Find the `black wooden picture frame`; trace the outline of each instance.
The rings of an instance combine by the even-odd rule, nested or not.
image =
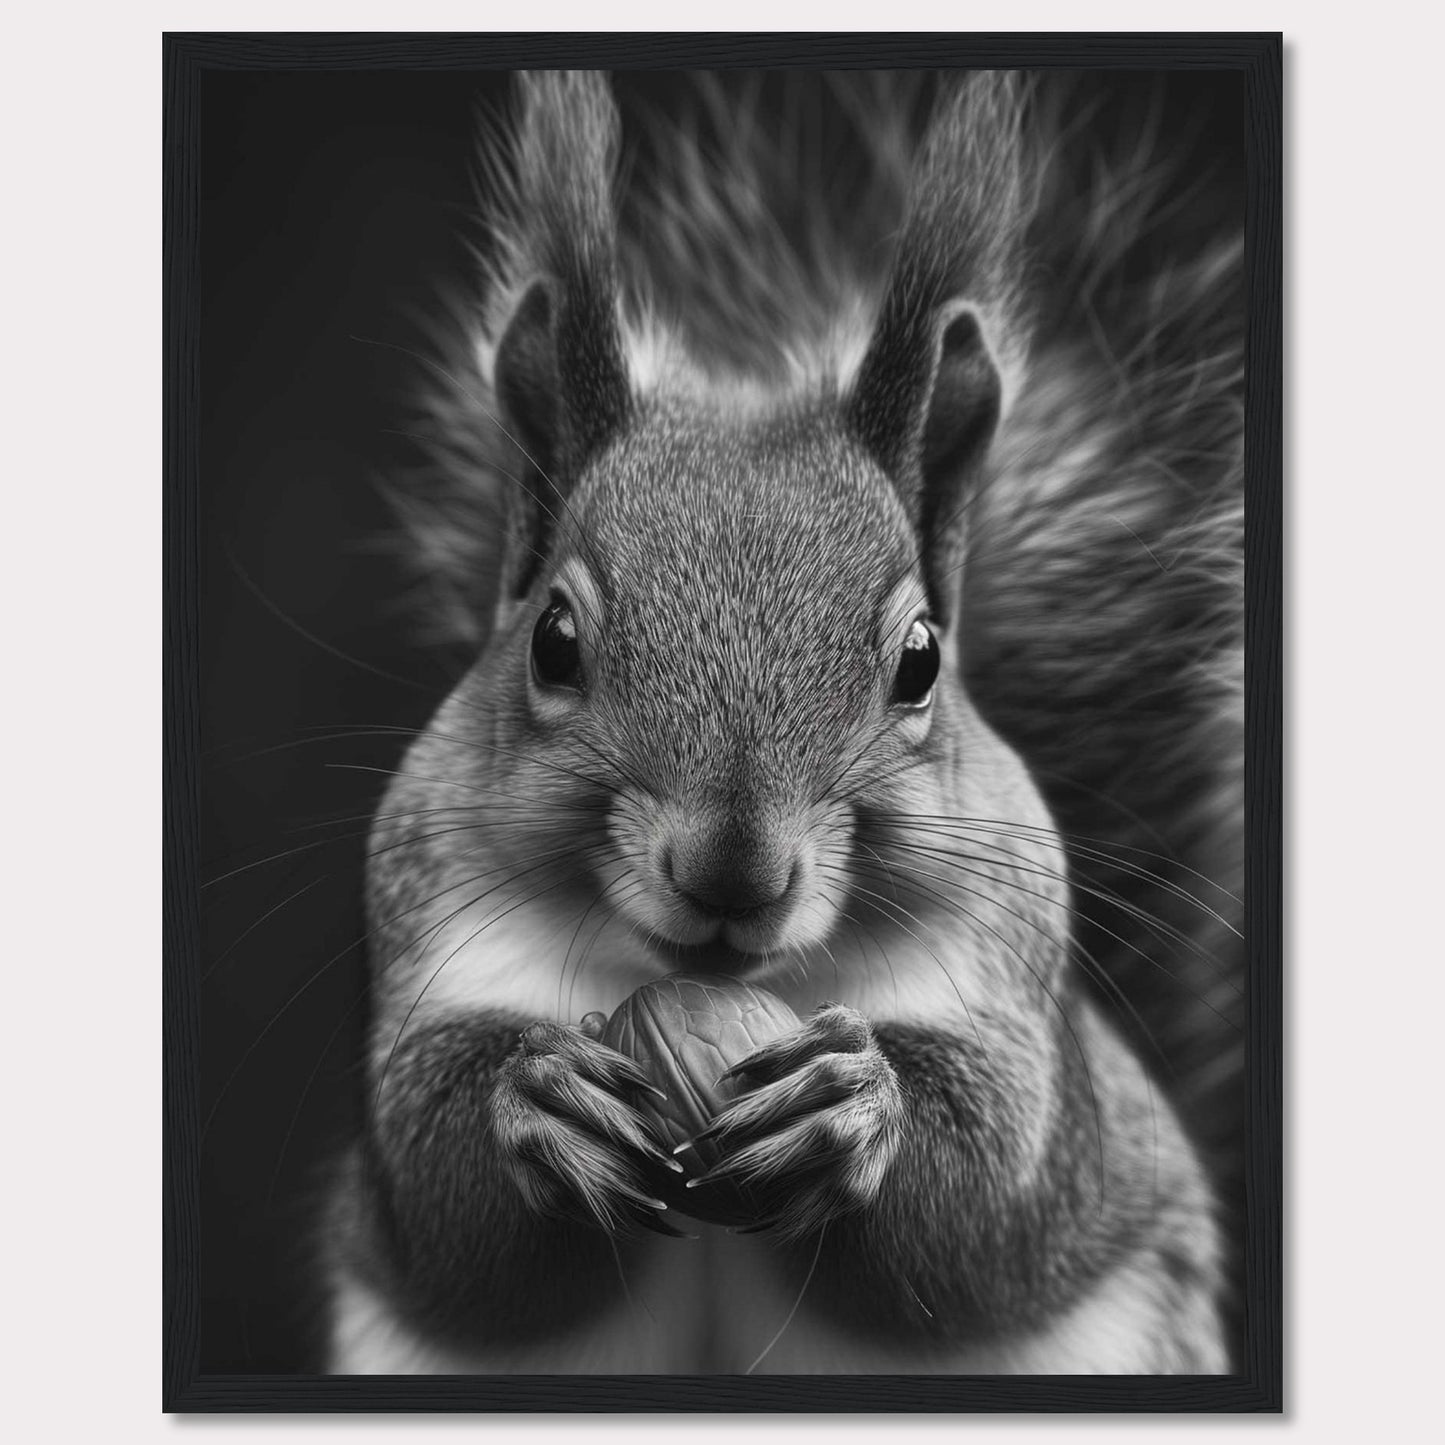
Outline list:
[[[1277,34],[171,34],[164,37],[165,550],[164,1407],[169,1412],[1244,1412],[1282,1409],[1282,1005],[1281,1005],[1282,38]],[[202,1360],[202,93],[210,75],[547,68],[692,69],[733,67],[1235,70],[1246,90],[1246,762],[1248,1127],[1243,1373],[1218,1377],[632,1376],[321,1376],[205,1371]]]

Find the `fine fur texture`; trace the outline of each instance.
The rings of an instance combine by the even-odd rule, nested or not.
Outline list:
[[[966,77],[700,78],[671,114],[634,96],[620,119],[598,75],[523,77],[510,147],[486,151],[478,333],[444,360],[426,401],[436,463],[396,498],[429,597],[429,633],[479,659],[414,748],[381,810],[368,900],[377,931],[371,1125],[337,1197],[335,1369],[744,1369],[791,1297],[804,1301],[762,1366],[772,1370],[1217,1371],[1227,1364],[1230,1269],[1215,1230],[1234,1205],[1242,1106],[1242,301],[1237,217],[1194,229],[1165,252],[1152,242],[1190,186],[1148,149],[1088,151],[1069,85],[986,72]],[[643,1086],[575,1025],[723,935],[707,966],[753,968],[806,1019],[796,1040],[752,1062],[754,1091],[715,1130],[733,1154],[719,1173],[777,1191],[758,1238],[669,1242],[641,1162],[656,1154],[627,1098]],[[565,598],[589,672],[583,697],[525,682],[533,623],[550,597]],[[944,669],[928,716],[885,708],[897,646],[925,611],[941,642]],[[674,880],[749,903],[719,936]],[[808,141],[820,107],[847,138],[846,163]],[[708,1292],[702,1313],[664,1279]]]

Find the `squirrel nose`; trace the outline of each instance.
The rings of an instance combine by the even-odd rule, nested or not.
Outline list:
[[[797,865],[790,860],[766,860],[750,859],[741,854],[720,857],[711,850],[695,850],[682,846],[671,849],[665,860],[665,872],[679,892],[698,910],[710,916],[726,920],[742,920],[782,900],[791,889]]]

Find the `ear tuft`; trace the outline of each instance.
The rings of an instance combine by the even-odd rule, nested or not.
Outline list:
[[[629,421],[634,402],[620,335],[616,226],[612,189],[618,156],[619,119],[606,77],[596,72],[523,72],[518,75],[519,116],[513,147],[516,175],[499,253],[506,259],[508,279],[496,296],[521,294],[506,316],[488,318],[495,340],[490,378],[501,415],[499,421],[518,450],[516,499],[509,531],[508,567],[511,596],[521,596],[536,578],[573,491],[589,463]]]
[[[1027,89],[1016,72],[979,71],[944,86],[915,162],[905,213],[871,340],[847,406],[848,420],[855,434],[891,479],[916,526],[934,615],[946,626],[960,587],[958,562],[963,557],[963,502],[982,467],[1000,415],[1002,386],[991,349],[1012,360],[1026,350],[1028,326],[1020,300],[1033,195],[1031,151],[1026,143]]]

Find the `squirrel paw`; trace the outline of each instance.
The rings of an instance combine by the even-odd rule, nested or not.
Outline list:
[[[492,1130],[500,1158],[529,1205],[541,1213],[565,1217],[616,1233],[630,1233],[635,1225],[675,1237],[683,1234],[658,1217],[668,1207],[644,1185],[649,1166],[677,1169],[656,1138],[651,1125],[630,1100],[644,1093],[660,1094],[634,1062],[597,1041],[581,1029],[543,1021],[527,1028],[501,1071],[493,1101]]]
[[[760,1202],[760,1218],[745,1232],[766,1230],[787,1239],[809,1236],[829,1220],[873,1201],[899,1145],[903,1109],[902,1096],[895,1072],[877,1044],[868,1021],[857,1010],[826,1004],[798,1029],[764,1046],[723,1075],[752,1086],[697,1137],[721,1149],[722,1161],[687,1187],[730,1179]]]

